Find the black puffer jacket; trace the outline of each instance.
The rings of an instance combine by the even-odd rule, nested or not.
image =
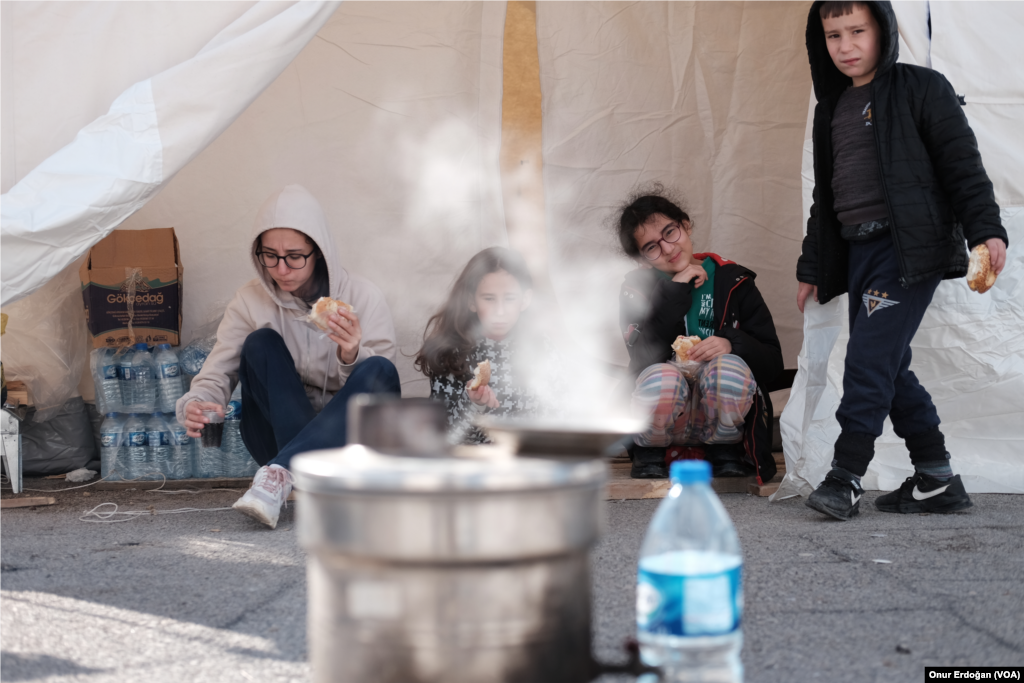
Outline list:
[[[997,237],[1008,243],[990,181],[983,166],[977,142],[951,85],[942,74],[927,68],[898,63],[898,27],[890,2],[869,2],[881,31],[881,59],[871,86],[872,119],[882,182],[904,286],[941,274],[946,279],[965,276],[968,263],[965,234],[968,248]],[[853,82],[838,70],[828,53],[819,9],[822,2],[813,2],[808,19],[806,41],[817,103],[813,123],[815,195],[797,268],[798,281],[818,285],[818,299],[822,304],[847,291],[849,244],[840,237],[840,225],[834,209],[831,121],[839,97]]]
[[[758,386],[754,403],[745,419],[744,443],[747,456],[756,466],[760,480],[766,483],[776,474],[776,467],[771,451],[773,410],[768,391],[761,391],[782,374],[784,367],[780,344],[771,314],[754,282],[756,274],[744,267],[713,254],[694,254],[696,258],[712,257],[716,263],[714,286],[714,313],[715,335],[729,339],[733,353],[743,359],[751,369]],[[637,269],[626,274],[620,293],[620,326],[630,358],[629,369],[634,380],[649,365],[667,362],[673,354],[671,346],[677,336],[686,334],[685,316],[692,305],[693,283],[678,283],[664,279],[652,269]]]

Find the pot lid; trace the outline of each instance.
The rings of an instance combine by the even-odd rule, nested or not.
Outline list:
[[[599,459],[551,460],[536,458],[508,458],[493,460],[481,460],[458,458],[428,458],[382,454],[362,445],[352,445],[339,449],[316,451],[296,456],[290,466],[298,489],[309,492],[330,493],[361,492],[427,493],[442,492],[525,491],[602,484],[606,477],[605,463]]]
[[[482,415],[475,420],[475,424],[485,430],[498,446],[515,453],[526,454],[541,454],[551,457],[588,455],[595,458],[607,454],[609,449],[647,428],[649,422],[641,419],[614,416],[565,418],[561,417],[501,417],[490,415]]]

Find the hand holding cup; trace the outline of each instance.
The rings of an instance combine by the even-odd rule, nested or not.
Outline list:
[[[203,438],[205,447],[207,435],[214,431],[218,432],[217,439],[217,446],[219,446],[220,434],[222,434],[224,417],[224,407],[214,402],[190,401],[185,408],[185,418],[184,425],[187,431],[187,435],[192,438]],[[212,423],[220,425],[211,429],[206,429],[207,425]]]

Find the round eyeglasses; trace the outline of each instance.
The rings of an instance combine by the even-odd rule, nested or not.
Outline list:
[[[652,261],[657,260],[662,254],[661,242],[672,243],[678,242],[682,233],[682,227],[677,223],[673,223],[665,228],[662,232],[661,239],[646,246],[641,252],[645,259]]]
[[[314,252],[307,254],[294,253],[288,254],[282,257],[273,252],[261,251],[257,253],[257,257],[261,265],[269,269],[276,268],[282,258],[289,269],[301,269],[305,267],[307,260]]]

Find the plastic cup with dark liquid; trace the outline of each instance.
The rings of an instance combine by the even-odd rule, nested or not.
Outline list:
[[[221,446],[224,424],[224,416],[213,410],[203,410],[203,416],[210,420],[202,429],[202,446],[208,448],[218,448]]]

